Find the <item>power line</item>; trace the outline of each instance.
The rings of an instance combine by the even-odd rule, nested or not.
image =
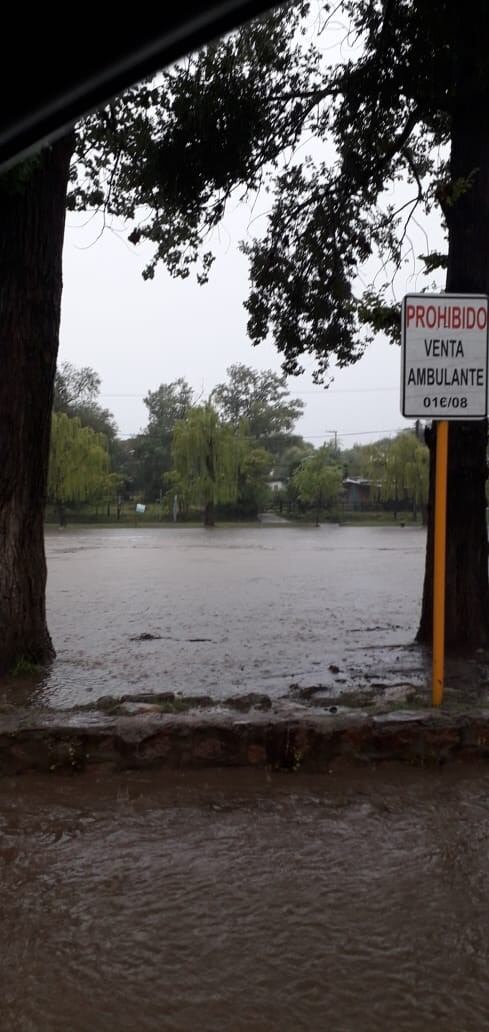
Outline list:
[[[340,430],[337,431],[338,438],[347,437],[356,437],[367,436],[375,434],[383,434],[398,433],[406,429],[406,427],[398,427],[394,428],[344,432]],[[332,431],[324,434],[305,435],[293,433],[285,436],[300,437],[305,440],[326,439],[332,435]],[[136,438],[145,435],[145,430],[128,433],[119,433],[118,437],[127,439]],[[242,435],[239,439],[251,440],[260,442],[264,439],[255,435]]]
[[[345,389],[341,388],[326,388],[323,390],[314,390],[298,392],[293,392],[294,397],[302,397],[314,395],[326,396],[329,392],[330,395],[337,394],[347,394],[372,393],[387,392],[392,393],[398,391],[399,387],[385,387],[373,388],[349,388]],[[101,392],[98,396],[102,398],[133,399],[143,400],[146,395],[133,393],[113,393]]]

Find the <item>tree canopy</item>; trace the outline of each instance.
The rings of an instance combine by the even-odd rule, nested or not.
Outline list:
[[[131,441],[129,448],[131,452],[129,468],[132,487],[139,491],[146,500],[151,501],[159,496],[163,488],[163,478],[172,468],[172,444],[175,427],[178,422],[185,419],[192,403],[193,391],[185,379],[181,377],[170,383],[163,383],[154,391],[149,390],[144,400],[148,413],[148,424],[144,431]]]
[[[53,413],[50,452],[48,487],[48,498],[58,509],[60,522],[64,522],[64,507],[67,503],[83,501],[100,492],[108,474],[109,462],[106,438],[89,427],[83,427],[78,417],[71,418],[63,412]]]
[[[310,3],[286,4],[163,73],[156,83],[138,85],[80,126],[77,139],[78,163],[70,194],[71,207],[97,206],[128,221],[130,241],[150,240],[155,252],[145,273],[150,278],[161,260],[174,275],[186,277],[196,262],[200,282],[206,280],[213,260],[208,237],[221,220],[231,197],[252,195],[261,188],[268,194],[266,215],[255,238],[243,245],[250,261],[249,332],[253,343],[272,335],[287,372],[298,373],[304,352],[315,356],[317,377],[325,377],[332,358],[341,366],[357,360],[371,334],[381,330],[399,338],[398,304],[388,289],[409,248],[408,227],[418,212],[428,212],[437,204],[443,224],[449,223],[454,203],[478,172],[472,168],[467,180],[451,178],[446,154],[459,99],[481,90],[488,78],[488,56],[479,48],[474,62],[474,24],[487,33],[489,13],[484,0],[471,0],[470,18],[455,0],[364,0],[340,0],[338,4],[324,3],[317,13]],[[446,265],[446,255],[427,251],[423,258],[426,275]],[[408,197],[396,206],[390,190],[402,178],[409,188]],[[383,270],[374,290],[371,269]]]
[[[236,363],[227,368],[227,380],[212,390],[212,400],[224,420],[237,427],[245,420],[248,433],[254,440],[275,453],[283,447],[285,438],[293,429],[304,408],[304,404],[299,398],[291,398],[285,375],[278,374],[271,370],[258,371],[242,363]]]
[[[69,362],[64,362],[57,368],[54,387],[53,411],[64,413],[71,418],[78,418],[83,426],[89,427],[97,433],[104,434],[110,446],[117,433],[117,425],[111,412],[102,406],[98,400],[101,383],[100,376],[90,367],[78,367]]]
[[[173,444],[174,477],[173,485],[191,501],[201,506],[204,512],[204,523],[209,526],[214,525],[216,505],[221,502],[232,502],[237,496],[236,457],[233,434],[230,428],[221,422],[217,413],[210,403],[190,409],[186,418],[175,425]]]
[[[342,472],[337,460],[337,456],[331,445],[324,445],[311,455],[304,459],[293,475],[292,483],[300,501],[316,510],[316,525],[318,525],[321,509],[330,509],[339,500],[342,489]]]

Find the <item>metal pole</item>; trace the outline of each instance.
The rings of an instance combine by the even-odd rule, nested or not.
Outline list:
[[[448,421],[441,421],[436,424],[436,459],[435,482],[434,539],[433,624],[433,663],[432,702],[433,706],[440,706],[443,699],[445,655],[445,606],[446,584],[446,530],[447,484],[448,436]]]

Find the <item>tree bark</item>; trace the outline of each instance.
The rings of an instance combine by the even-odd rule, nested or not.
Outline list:
[[[0,180],[0,343],[2,366],[0,381],[0,671],[6,670],[21,657],[42,665],[55,655],[46,623],[45,601],[46,569],[44,546],[44,523],[52,402],[58,345],[62,280],[62,253],[69,165],[74,141],[69,135]]]
[[[459,648],[489,645],[489,606],[488,549],[485,486],[487,475],[487,424],[485,420],[476,422],[452,422],[449,429],[447,531],[446,646]],[[449,257],[446,290],[453,293],[485,293],[489,291],[489,134],[487,130],[488,92],[476,96],[463,85],[472,81],[473,73],[462,60],[454,81],[460,96],[453,111],[451,157],[451,183],[468,179],[470,186],[445,208],[449,234]],[[422,614],[418,637],[421,642],[431,641],[432,633],[433,515],[433,490],[436,449],[432,434],[430,437],[430,510]],[[461,51],[465,47],[475,67],[478,60],[462,36],[459,45]],[[470,24],[472,15],[463,7],[462,15]]]

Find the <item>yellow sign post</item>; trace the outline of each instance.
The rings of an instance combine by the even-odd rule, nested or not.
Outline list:
[[[445,607],[446,585],[446,525],[447,503],[448,427],[448,421],[441,421],[436,424],[436,459],[435,482],[434,535],[433,619],[433,656],[432,701],[433,706],[441,705],[443,698],[445,654]]]

